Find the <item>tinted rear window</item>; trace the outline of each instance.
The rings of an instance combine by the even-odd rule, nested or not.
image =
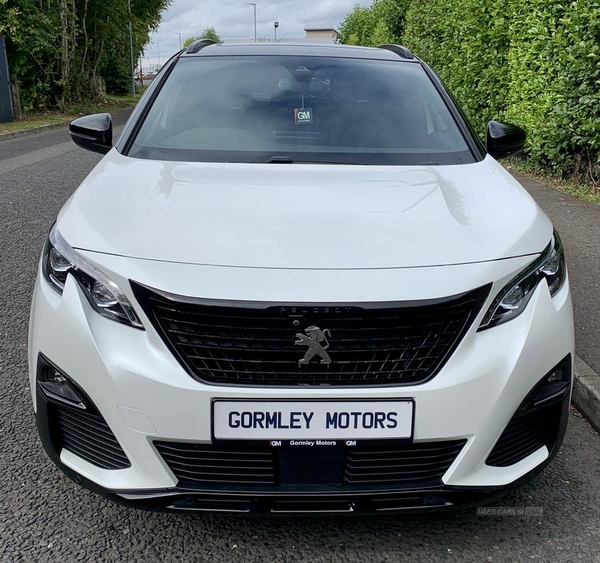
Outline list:
[[[420,65],[401,62],[317,57],[275,56],[241,57],[194,57],[180,59],[155,100],[129,152],[132,157],[166,160],[224,162],[318,162],[364,164],[457,164],[474,162],[473,155],[444,102]]]

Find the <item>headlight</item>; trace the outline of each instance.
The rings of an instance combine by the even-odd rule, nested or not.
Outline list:
[[[509,321],[522,313],[538,284],[542,279],[546,279],[551,296],[555,295],[563,285],[566,278],[566,271],[563,247],[558,234],[555,230],[553,240],[549,245],[540,258],[505,286],[495,299],[480,325],[479,330],[485,329]]]
[[[101,315],[112,320],[140,329],[144,328],[130,302],[125,295],[115,283],[71,248],[62,237],[54,224],[51,230],[43,253],[42,266],[44,277],[50,284],[52,288],[62,295],[67,276],[72,275],[79,283],[93,308]]]

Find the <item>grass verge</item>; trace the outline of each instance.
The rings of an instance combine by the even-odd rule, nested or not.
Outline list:
[[[86,102],[71,105],[63,111],[45,111],[32,114],[21,120],[8,123],[0,123],[0,135],[7,133],[11,133],[57,123],[69,122],[80,116],[95,113],[115,113],[122,109],[134,106],[138,101],[143,89],[138,88],[136,98],[130,95],[126,96],[116,96],[110,95],[104,96],[102,100],[97,102]]]
[[[600,186],[588,180],[590,179],[575,176],[568,178],[563,178],[552,175],[547,171],[530,163],[521,155],[510,157],[502,163],[508,170],[540,181],[556,189],[574,196],[584,201],[595,203],[600,203]]]

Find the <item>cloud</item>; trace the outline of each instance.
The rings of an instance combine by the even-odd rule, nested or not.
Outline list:
[[[243,39],[252,40],[254,36],[253,7],[246,4],[244,0],[173,0],[172,4],[163,15],[163,20],[158,31],[151,36],[151,42],[145,49],[144,64],[157,64],[160,58],[162,64],[179,49],[179,33],[182,41],[191,36],[197,36],[207,27],[214,27],[217,33],[224,39]],[[311,0],[256,0],[257,32],[258,38],[272,38],[274,33],[273,22],[279,21],[277,33],[278,38],[290,40],[305,37],[304,27],[312,27],[337,28],[346,16],[356,4],[371,5],[371,0]]]

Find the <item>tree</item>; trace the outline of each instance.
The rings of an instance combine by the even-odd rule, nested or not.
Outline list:
[[[203,39],[209,39],[215,41],[215,42],[220,44],[223,42],[220,36],[218,35],[213,27],[208,27],[202,32],[201,37]]]
[[[186,39],[183,44],[184,49],[188,47],[192,43],[197,40],[202,39],[209,39],[214,41],[219,44],[223,43],[222,38],[218,35],[213,27],[206,27],[200,36],[193,36]]]
[[[199,39],[201,38],[196,36],[191,36],[186,39],[183,44],[183,49],[186,49],[190,44]]]
[[[340,35],[338,42],[345,44],[371,46],[375,46],[386,43],[399,43],[404,30],[405,16],[411,0],[374,0],[372,6],[366,8],[356,5],[352,11],[339,26]]]
[[[356,5],[351,13],[347,15],[343,22],[339,25],[339,36],[338,41],[343,44],[356,45],[370,45],[370,35],[375,26],[373,15],[372,8],[366,8]]]
[[[11,78],[20,94],[21,103],[26,111],[49,107],[63,107],[74,102],[90,100],[98,97],[104,91],[104,84],[111,93],[127,91],[131,78],[128,25],[131,18],[135,61],[148,41],[150,32],[157,29],[163,12],[171,0],[131,0],[131,14],[125,0],[0,0],[0,33],[5,34]]]

